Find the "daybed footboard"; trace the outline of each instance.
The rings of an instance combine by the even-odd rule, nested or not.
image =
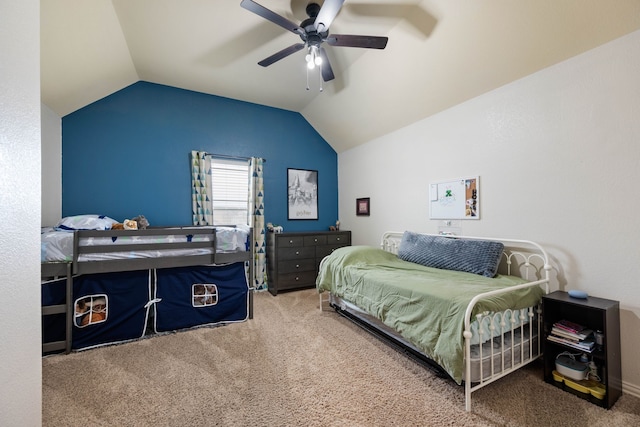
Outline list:
[[[548,293],[548,280],[544,279],[507,289],[478,295],[469,304],[465,313],[465,325],[463,335],[465,339],[465,407],[466,411],[471,411],[471,393],[534,361],[542,355],[540,335],[542,321],[541,316],[541,308],[539,304],[521,309],[510,309],[497,313],[480,313],[473,318],[474,307],[482,299],[490,295],[498,295],[529,287],[540,286],[545,286],[545,293]],[[471,346],[474,341],[484,344]],[[477,329],[475,334],[472,325],[477,325]]]
[[[471,411],[471,393],[541,357],[540,335],[541,325],[540,295],[549,292],[549,276],[550,264],[545,250],[537,243],[521,240],[463,237],[447,237],[447,238],[499,242],[504,246],[498,268],[498,275],[520,281],[505,287],[479,293],[468,302],[464,316],[458,323],[462,336],[456,334],[463,348],[457,347],[461,358],[456,363],[443,359],[441,353],[437,359],[445,361],[447,368],[438,361],[430,363],[437,363],[460,384],[460,372],[465,388],[465,406],[467,411]],[[422,350],[429,339],[423,339],[424,335],[400,335],[389,321],[389,313],[385,312],[386,325],[380,321],[375,308],[361,306],[348,298],[350,284],[339,268],[330,269],[328,264],[325,272],[322,267],[317,282],[319,292],[330,290],[329,303],[339,312],[348,313],[349,317],[354,317],[369,330],[373,330],[393,340],[414,355],[424,360],[433,359],[428,350]],[[384,233],[381,246],[384,251],[397,254],[404,232]],[[514,301],[495,310],[489,308],[496,299]],[[342,257],[347,258],[357,256],[349,249],[345,249],[332,258]],[[373,264],[396,262],[381,256]],[[370,265],[368,273],[375,274],[376,265]],[[401,281],[405,284],[413,279],[404,275]],[[430,334],[434,331],[425,324],[424,333]],[[525,305],[519,297],[527,292]],[[389,305],[389,301],[379,301],[378,306]],[[320,298],[320,310],[324,306],[321,293]],[[411,302],[407,305],[421,304],[421,302]],[[368,283],[374,286],[370,275]],[[352,295],[363,291],[358,288]],[[337,287],[327,285],[333,281]],[[458,287],[455,285],[448,285],[449,289]],[[422,235],[440,238],[444,236]],[[384,264],[387,269],[392,264]],[[369,252],[368,257],[375,255]],[[360,263],[358,269],[363,269]]]

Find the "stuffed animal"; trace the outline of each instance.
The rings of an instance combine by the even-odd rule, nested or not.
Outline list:
[[[105,313],[92,312],[90,315],[86,315],[82,318],[81,325],[81,326],[85,326],[89,324],[97,323],[103,321],[106,317]]]
[[[145,229],[150,225],[148,220],[142,215],[139,215],[133,218],[133,220],[137,222],[137,225],[138,229]]]
[[[120,229],[129,230],[137,230],[138,228],[137,222],[134,220],[126,219],[121,223],[114,223],[111,228],[113,230],[122,230]]]
[[[283,227],[281,226],[275,225],[271,223],[267,223],[266,226],[268,231],[278,233],[282,233],[283,231]]]

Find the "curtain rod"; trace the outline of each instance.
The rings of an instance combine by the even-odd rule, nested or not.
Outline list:
[[[234,156],[218,154],[211,153],[205,152],[205,155],[208,155],[214,157],[227,159],[238,160],[248,160],[252,159],[250,157]],[[263,158],[263,162],[266,162],[267,160]]]

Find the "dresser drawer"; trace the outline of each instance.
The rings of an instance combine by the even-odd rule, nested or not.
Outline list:
[[[288,247],[300,247],[304,245],[304,236],[277,236],[277,244],[279,248]]]
[[[316,248],[316,257],[320,260],[330,254],[334,251],[339,248],[344,247],[344,245],[327,245],[323,246],[320,246]]]
[[[278,260],[290,260],[310,258],[315,258],[316,254],[315,247],[296,247],[290,248],[284,247],[286,248],[278,248],[277,254]]]
[[[334,234],[329,234],[327,237],[327,244],[334,245],[338,245],[343,246],[350,245],[350,233],[336,233]]]
[[[315,271],[307,271],[303,272],[283,274],[278,275],[278,288],[283,289],[288,289],[309,286],[314,286],[317,275]]]
[[[323,235],[314,235],[310,236],[305,236],[304,239],[304,245],[307,246],[312,246],[323,245],[327,243],[327,236]]]
[[[316,263],[314,257],[309,259],[294,260],[284,261],[278,261],[278,272],[282,274],[297,272],[308,271],[313,271],[315,274]]]

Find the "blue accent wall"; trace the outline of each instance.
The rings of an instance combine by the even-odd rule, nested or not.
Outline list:
[[[284,226],[285,231],[325,230],[336,222],[338,214],[338,187],[337,154],[299,113],[146,82],[138,82],[62,118],[62,204],[63,216],[83,214],[103,214],[120,221],[142,214],[155,226],[191,225],[190,150],[244,157],[261,157],[267,159],[264,170],[265,204],[265,221]],[[318,170],[319,209],[318,220],[287,220],[287,168]]]

